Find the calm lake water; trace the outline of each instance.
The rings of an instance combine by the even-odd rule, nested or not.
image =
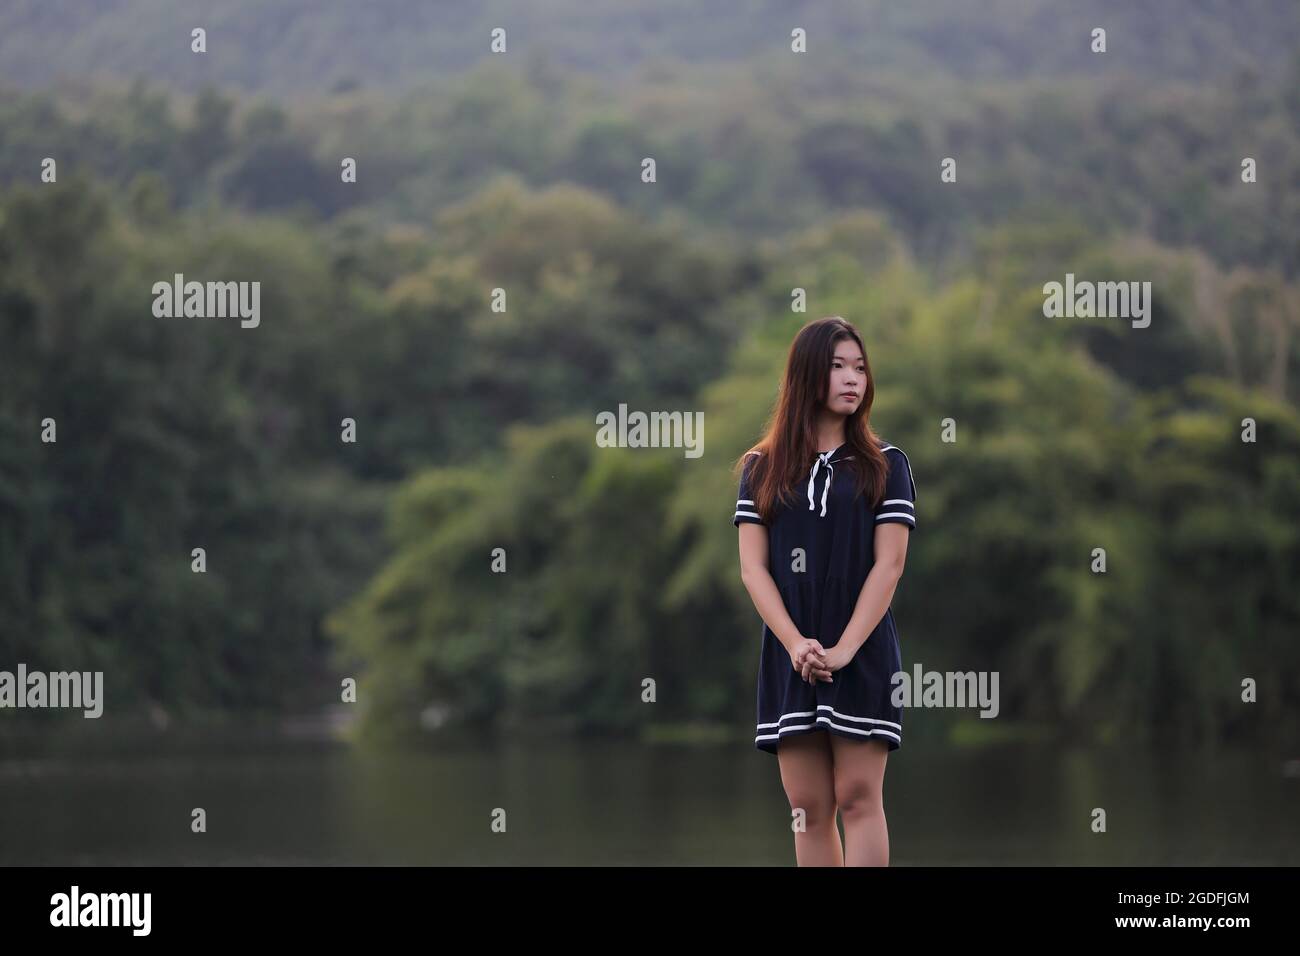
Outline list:
[[[586,740],[380,752],[345,743],[253,739],[246,735],[182,735],[171,732],[107,747],[8,741],[0,746],[0,865],[29,864],[794,865],[792,836],[776,758],[741,744],[697,746]],[[885,794],[893,865],[1140,864],[1245,865],[1300,864],[1300,776],[1285,754],[1226,752],[1211,756],[1002,744],[970,751],[921,743],[890,755]],[[1108,833],[1090,832],[1091,809],[1106,808]],[[207,833],[190,832],[193,807],[207,810]],[[506,810],[506,833],[491,832],[492,812]]]

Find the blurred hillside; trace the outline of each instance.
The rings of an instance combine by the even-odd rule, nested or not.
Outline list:
[[[448,78],[485,59],[491,29],[505,28],[511,54],[543,57],[553,65],[625,80],[638,70],[690,66],[768,68],[786,58],[791,28],[804,27],[821,81],[843,69],[880,76],[1010,81],[1039,77],[1096,77],[1100,65],[1080,40],[1101,25],[1112,37],[1106,68],[1158,85],[1179,81],[1220,81],[1243,69],[1277,79],[1300,41],[1300,8],[1288,0],[1151,0],[1139,4],[1117,0],[989,0],[976,4],[955,0],[717,0],[704,4],[681,0],[548,0],[543,4],[506,0],[368,0],[360,4],[342,0],[59,0],[9,0],[0,10],[0,79],[31,88],[44,88],[72,76],[143,76],[174,89],[195,92],[208,82],[227,89],[283,94],[362,88],[392,90]],[[209,53],[197,61],[189,49],[190,31],[197,26],[209,32]]]
[[[119,708],[257,713],[335,702],[340,675],[360,675],[368,732],[408,732],[431,703],[473,725],[631,731],[642,727],[641,679],[660,681],[659,720],[746,723],[760,626],[736,571],[732,461],[759,433],[791,336],[807,318],[838,312],[863,329],[879,387],[874,423],[915,465],[921,520],[896,602],[907,658],[935,667],[1001,669],[1004,727],[1094,740],[1140,733],[1193,742],[1295,735],[1300,691],[1300,412],[1300,72],[1294,3],[1050,6],[1044,3],[816,5],[804,25],[829,48],[803,60],[789,55],[787,6],[755,3],[697,33],[687,6],[561,3],[514,13],[539,49],[501,63],[465,51],[506,8],[395,4],[211,4],[210,54],[194,68],[185,5],[123,1],[104,5],[8,3],[0,19],[0,305],[0,660],[111,671]],[[1043,318],[1042,285],[1066,274],[1153,282],[1153,325]],[[706,412],[705,457],[595,448],[594,414],[619,407]],[[262,324],[152,317],[152,285],[174,275],[262,282]],[[1096,15],[1112,24],[1107,59],[1084,52]],[[1261,702],[1242,711],[1239,680],[1257,678]],[[938,441],[943,418],[961,423],[957,445]],[[807,289],[810,313],[790,313],[791,289]],[[645,155],[658,158],[658,183],[639,181]],[[191,548],[208,550],[207,574],[190,572]],[[1109,553],[1108,575],[1088,571],[1096,547]],[[939,181],[944,156],[958,159],[957,183]],[[509,574],[489,572],[496,547],[509,554]],[[58,160],[58,182],[39,181],[43,158]],[[42,419],[58,421],[58,443],[40,442]],[[1258,161],[1258,182],[1241,182],[1242,157]],[[342,158],[358,160],[358,182],[341,182]],[[357,421],[358,443],[340,442],[342,419]],[[507,290],[508,311],[490,309],[492,289]],[[1239,440],[1245,418],[1257,422],[1257,443]]]

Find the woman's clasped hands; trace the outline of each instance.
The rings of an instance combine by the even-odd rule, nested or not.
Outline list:
[[[812,684],[818,681],[833,682],[832,673],[844,666],[847,661],[843,659],[839,643],[828,651],[815,638],[800,638],[789,651],[794,669],[799,672],[802,679]]]

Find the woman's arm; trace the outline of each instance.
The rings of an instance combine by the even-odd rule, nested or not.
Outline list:
[[[739,543],[741,578],[760,616],[789,653],[796,643],[805,638],[800,632],[790,616],[773,578],[768,564],[769,534],[766,525],[747,522],[739,524]]]
[[[844,661],[849,660],[868,639],[886,612],[904,568],[910,530],[906,523],[877,523],[874,533],[874,548],[875,562],[864,583],[851,618],[833,651],[843,646]]]

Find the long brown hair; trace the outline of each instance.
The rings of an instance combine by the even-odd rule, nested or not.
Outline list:
[[[797,497],[793,489],[806,477],[818,452],[817,417],[827,393],[832,362],[837,343],[850,337],[862,350],[865,373],[859,406],[845,421],[846,442],[836,457],[854,456],[843,464],[854,474],[858,494],[865,496],[873,509],[883,496],[889,466],[868,418],[874,399],[874,382],[866,349],[856,328],[840,316],[830,316],[808,322],[798,333],[791,344],[777,398],[760,441],[746,451],[734,465],[734,477],[738,478],[749,455],[758,454],[751,466],[749,486],[757,513],[769,524],[777,501],[787,502]]]

